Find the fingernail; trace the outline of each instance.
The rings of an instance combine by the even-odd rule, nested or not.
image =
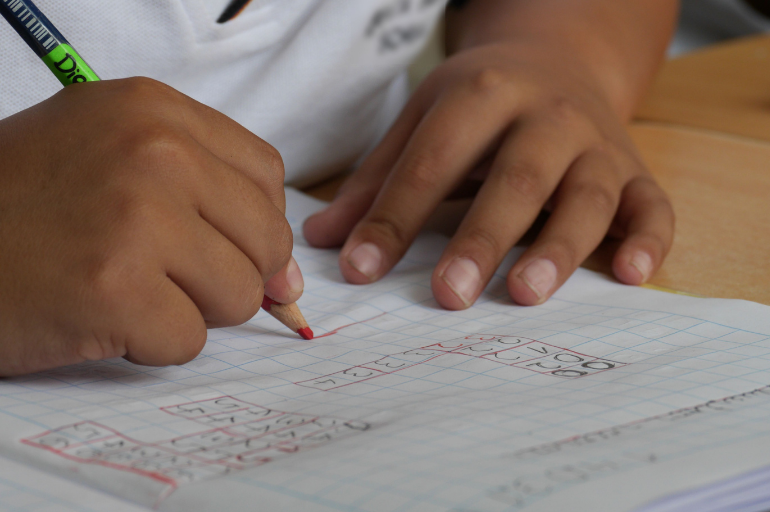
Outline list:
[[[481,278],[479,267],[474,261],[468,258],[456,258],[445,270],[441,276],[444,281],[458,298],[468,307],[472,305],[472,300],[477,293]]]
[[[540,259],[532,262],[521,272],[519,276],[536,295],[541,301],[547,297],[552,289],[556,281],[558,273],[557,269],[554,263],[546,259]]]
[[[360,245],[350,252],[347,259],[348,263],[359,272],[373,280],[378,277],[378,272],[380,268],[382,260],[382,254],[380,250],[376,245],[367,242]]]
[[[287,266],[286,280],[289,288],[292,294],[298,293],[304,291],[304,279],[296,261],[293,256]]]
[[[642,276],[642,282],[646,282],[651,276],[653,269],[653,264],[651,256],[647,253],[642,251],[638,251],[633,257],[630,262],[630,265],[637,269]]]

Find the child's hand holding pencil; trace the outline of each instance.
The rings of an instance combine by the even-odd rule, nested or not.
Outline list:
[[[292,235],[285,218],[284,171],[281,156],[275,149],[227,117],[158,82],[140,78],[104,83],[31,0],[2,0],[0,13],[65,86],[75,86],[28,110],[0,122],[0,149],[5,165],[0,170],[0,233],[4,241],[0,255],[0,376],[16,375],[79,362],[120,356],[145,365],[179,364],[195,358],[207,340],[207,328],[240,324],[252,317],[261,307],[307,340],[314,336],[295,303],[305,288],[301,272],[291,255]]]
[[[89,360],[122,357],[146,365],[183,364],[198,355],[206,340],[206,328],[241,324],[257,313],[266,294],[280,303],[294,303],[305,287],[299,268],[291,257],[292,235],[284,214],[283,165],[277,151],[229,118],[159,83],[145,78],[71,85],[43,103],[0,122],[0,240],[0,376],[16,375]]]

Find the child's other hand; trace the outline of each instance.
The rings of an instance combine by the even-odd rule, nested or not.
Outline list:
[[[266,285],[274,300],[294,302],[302,293],[302,276],[291,258],[292,234],[284,215],[283,168],[278,152],[230,119],[148,78],[74,85],[35,107],[0,122],[0,352],[0,376],[16,375],[84,361],[123,356],[132,361],[149,365],[181,364],[195,357],[206,343],[206,327],[240,324],[258,312]]]
[[[614,273],[621,282],[637,285],[647,281],[660,266],[672,243],[674,218],[670,204],[641,161],[620,119],[589,73],[572,62],[565,52],[538,52],[530,46],[502,43],[471,48],[448,60],[420,87],[386,138],[344,186],[330,207],[307,221],[304,234],[312,245],[326,247],[344,244],[340,258],[341,271],[349,282],[363,284],[378,280],[399,261],[437,205],[469,179],[484,178],[474,203],[435,269],[432,286],[436,300],[448,309],[462,309],[473,305],[512,246],[522,237],[544,207],[553,212],[539,237],[511,269],[507,281],[511,297],[519,304],[536,305],[548,299],[609,233],[624,238],[614,260]]]

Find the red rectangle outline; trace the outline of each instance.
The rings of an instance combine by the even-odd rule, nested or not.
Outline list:
[[[174,416],[193,420],[197,418],[209,416],[215,414],[225,413],[225,411],[220,411],[212,413],[197,415],[199,416],[192,417],[179,414],[168,411],[167,409],[189,405],[199,404],[228,398],[247,405],[246,407],[242,407],[233,411],[226,411],[229,412],[236,412],[253,407],[257,407],[264,408],[264,407],[244,401],[228,395],[214,398],[195,401],[169,406],[165,406],[158,408],[162,411]]]

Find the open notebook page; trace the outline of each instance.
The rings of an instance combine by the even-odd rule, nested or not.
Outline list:
[[[682,512],[687,511],[710,512],[766,512],[770,510],[770,466],[692,491],[676,494],[650,504],[636,512]]]
[[[65,512],[138,512],[147,511],[146,507],[138,506],[62,478],[13,461],[0,456],[0,510],[6,511]]]
[[[295,255],[304,271],[307,291],[299,303],[319,339],[306,343],[263,312],[242,327],[212,331],[202,355],[185,366],[159,369],[136,366],[122,360],[91,363],[0,381],[0,453],[16,463],[136,505],[166,511],[219,510],[394,511],[616,510],[632,510],[665,496],[760,468],[770,457],[770,308],[748,302],[689,298],[618,285],[602,275],[581,270],[545,305],[528,309],[512,305],[505,289],[505,263],[477,305],[465,312],[444,312],[432,299],[429,276],[447,239],[437,235],[423,234],[398,267],[381,282],[365,287],[347,285],[339,276],[336,251],[310,249],[301,237],[301,222],[321,204],[290,190],[288,215],[296,233]]]

